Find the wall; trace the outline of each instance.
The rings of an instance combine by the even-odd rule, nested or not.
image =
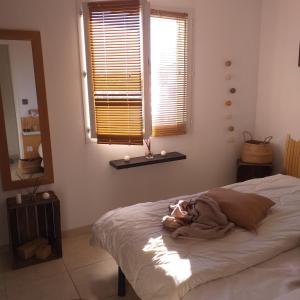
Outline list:
[[[153,141],[153,148],[155,152],[165,149],[170,152],[176,150],[187,154],[188,160],[119,171],[113,169],[108,165],[109,160],[120,158],[127,154],[134,156],[144,154],[144,147],[98,145],[91,143],[85,145],[77,27],[76,4],[75,0],[28,1],[14,0],[6,0],[0,7],[0,27],[41,30],[44,61],[55,178],[55,183],[51,187],[61,199],[62,223],[64,230],[92,223],[98,217],[109,209],[144,201],[156,200],[176,195],[196,192],[215,186],[223,185],[234,181],[236,160],[240,146],[241,131],[245,129],[253,130],[257,84],[257,73],[260,18],[260,0],[177,0],[151,1],[161,7],[187,9],[193,12],[193,73],[192,122],[188,135],[169,138],[158,138]],[[225,119],[226,110],[223,103],[229,95],[228,91],[233,84],[239,92],[234,96],[233,123],[236,127],[235,143],[229,143],[226,129],[231,122]],[[0,195],[2,203],[0,231],[1,242],[6,242],[6,231],[2,229],[5,225],[4,198],[12,192]],[[225,72],[224,61],[229,58],[233,60],[233,78],[231,83],[224,81]]]
[[[257,108],[256,117],[256,135],[261,138],[270,135],[274,136],[275,155],[276,171],[280,171],[282,163],[282,151],[285,140],[288,133],[299,140],[300,136],[299,123],[300,100],[300,69],[298,66],[299,48],[300,22],[299,14],[300,10],[300,0],[264,0],[262,8],[262,21],[259,64],[259,76]]]

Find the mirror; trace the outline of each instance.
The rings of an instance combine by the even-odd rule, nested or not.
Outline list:
[[[53,183],[53,178],[52,159],[45,87],[40,32],[36,31],[4,30],[0,30],[0,124],[1,128],[0,139],[0,165],[3,190],[7,190],[16,189],[44,184]]]

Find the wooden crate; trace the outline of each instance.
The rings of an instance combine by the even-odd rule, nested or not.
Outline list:
[[[46,200],[42,198],[42,193],[37,193],[35,199],[29,196],[22,196],[22,204],[17,204],[15,197],[7,199],[7,209],[10,244],[12,255],[12,262],[13,268],[19,268],[62,257],[61,229],[60,214],[60,201],[53,192],[47,192],[50,194],[50,198]],[[22,245],[37,238],[47,238],[52,248],[52,255],[45,260],[40,260],[34,257],[27,260],[21,259],[17,254],[17,248]]]

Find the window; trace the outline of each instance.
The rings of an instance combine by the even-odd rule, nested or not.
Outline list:
[[[85,38],[83,42],[87,54],[85,56],[87,64],[82,67],[87,70],[86,87],[91,106],[89,127],[94,131],[98,143],[111,144],[131,144],[136,145],[143,144],[143,139],[148,133],[146,128],[150,128],[150,136],[161,136],[181,134],[186,133],[187,107],[187,14],[151,10],[151,18],[148,4],[142,0],[117,0],[111,1],[88,2],[84,7],[84,19],[83,19]],[[151,70],[149,70],[149,54],[150,52]]]
[[[187,113],[186,109],[187,89],[187,14],[183,14],[152,10],[151,13],[151,37],[150,41],[151,49],[151,95],[152,117],[152,136],[161,136],[183,134],[186,132],[186,121]]]
[[[98,143],[119,144],[143,144],[143,117],[142,94],[141,37],[141,17],[139,1],[135,1],[93,2],[88,3],[89,15],[88,32],[91,68],[91,80],[93,88],[94,109],[97,138]]]

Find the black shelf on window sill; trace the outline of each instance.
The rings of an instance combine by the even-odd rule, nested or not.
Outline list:
[[[155,154],[153,159],[149,159],[145,158],[145,156],[131,158],[130,161],[126,161],[123,159],[118,160],[114,160],[109,162],[111,166],[117,169],[123,169],[141,166],[153,164],[162,163],[173,161],[186,159],[186,155],[183,154],[178,152],[170,152],[163,156],[159,154]]]

